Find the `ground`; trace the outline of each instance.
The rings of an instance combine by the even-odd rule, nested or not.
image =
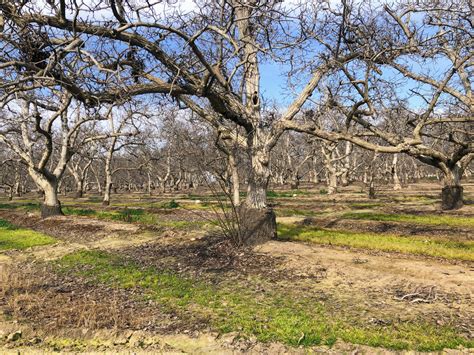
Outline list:
[[[0,202],[0,352],[73,351],[232,353],[388,353],[407,350],[467,353],[474,351],[474,301],[474,184],[465,184],[467,206],[458,211],[440,212],[439,185],[428,183],[414,185],[400,192],[380,190],[375,200],[369,200],[358,186],[347,187],[336,196],[326,195],[324,189],[275,190],[268,193],[276,212],[279,231],[279,239],[251,248],[234,248],[220,235],[219,198],[203,191],[155,196],[146,196],[132,193],[116,195],[111,207],[101,207],[99,196],[87,195],[83,199],[61,198],[67,216],[40,219],[34,195]]]

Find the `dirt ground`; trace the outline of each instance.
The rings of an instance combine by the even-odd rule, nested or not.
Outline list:
[[[260,343],[251,338],[240,338],[238,334],[217,335],[202,319],[190,317],[185,319],[164,309],[154,302],[141,300],[136,289],[118,289],[92,284],[84,279],[54,273],[47,262],[77,250],[90,249],[113,250],[146,266],[169,269],[180,274],[196,277],[215,283],[224,279],[244,283],[246,279],[258,277],[265,280],[265,287],[291,288],[295,295],[312,293],[337,315],[343,313],[348,317],[357,317],[368,324],[388,324],[394,321],[430,320],[439,325],[452,325],[467,338],[474,338],[474,264],[467,262],[453,262],[397,253],[377,252],[293,242],[272,241],[251,249],[236,250],[195,230],[169,230],[158,233],[143,225],[92,219],[77,216],[57,217],[42,220],[34,213],[17,210],[0,210],[0,218],[20,226],[37,230],[57,238],[59,242],[53,245],[0,253],[0,340],[21,331],[19,341],[0,341],[0,353],[72,351],[127,353],[131,352],[192,353],[234,354],[239,353],[348,353],[387,354],[393,351],[337,341],[332,347],[293,348],[277,343]],[[422,236],[431,234],[472,241],[474,230],[467,228],[411,225],[397,222],[353,221],[313,217],[311,223],[328,228]],[[410,203],[396,203],[391,210],[408,212],[414,208]],[[473,349],[454,349],[444,353],[474,353]],[[472,216],[472,206],[467,206],[461,215]],[[186,219],[186,213],[180,212],[170,219]],[[298,223],[306,217],[283,217]],[[341,194],[338,199],[349,199]]]

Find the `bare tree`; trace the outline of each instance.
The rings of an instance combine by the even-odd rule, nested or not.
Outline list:
[[[37,186],[44,194],[44,200],[41,208],[42,216],[45,217],[61,213],[61,208],[58,196],[58,185],[66,169],[67,164],[74,152],[74,148],[81,126],[94,119],[83,114],[79,105],[71,106],[72,100],[71,95],[61,92],[53,92],[51,97],[25,97],[8,101],[5,105],[3,111],[3,118],[0,124],[0,142],[4,143],[26,164],[29,174]],[[52,97],[58,99],[59,105],[50,104]]]
[[[275,235],[275,216],[272,210],[267,210],[266,192],[270,175],[270,152],[287,126],[282,123],[293,119],[317,87],[322,77],[339,65],[358,56],[346,46],[335,53],[327,50],[337,42],[332,31],[316,33],[311,36],[297,32],[297,8],[290,12],[280,1],[235,0],[227,1],[203,1],[192,11],[181,13],[174,7],[160,8],[160,4],[140,6],[118,0],[111,3],[106,23],[99,21],[93,14],[95,8],[83,4],[53,3],[41,7],[33,1],[1,2],[0,7],[5,20],[5,33],[16,29],[41,27],[42,43],[58,43],[52,51],[58,51],[76,41],[74,55],[81,57],[87,70],[71,71],[66,64],[58,65],[58,56],[45,49],[38,50],[42,56],[41,65],[29,63],[34,77],[43,82],[55,81],[71,92],[78,99],[90,106],[144,94],[168,94],[182,106],[190,109],[228,139],[233,140],[248,156],[248,190],[244,207],[253,210],[247,222],[254,225],[249,241],[265,240]],[[296,92],[293,100],[277,119],[275,115],[266,111],[262,101],[260,83],[260,63],[263,57],[287,60],[291,57],[291,48],[298,49],[306,39],[311,39],[315,49],[311,59],[307,58],[301,67],[310,68],[303,87]],[[318,44],[326,41],[327,46],[318,51]],[[342,16],[332,11],[329,16],[336,19]],[[313,9],[299,9],[301,14]],[[42,66],[51,67],[46,73]]]
[[[473,128],[474,123],[472,89],[473,52],[469,50],[473,43],[470,15],[471,10],[467,2],[439,1],[434,8],[429,2],[416,5],[407,2],[400,4],[398,10],[385,6],[377,20],[372,17],[359,17],[346,5],[348,16],[345,23],[345,41],[354,47],[359,46],[364,55],[358,61],[342,65],[338,81],[334,81],[325,104],[318,105],[320,110],[342,114],[346,123],[344,128],[330,133],[330,140],[346,140],[366,149],[381,153],[405,153],[440,170],[443,176],[442,209],[460,208],[463,204],[461,178],[474,156]],[[312,123],[307,121],[302,123],[293,122],[287,125],[296,130],[320,136],[321,124],[314,118]],[[389,69],[394,73],[390,78],[385,73]],[[353,105],[347,105],[348,100],[353,101]]]

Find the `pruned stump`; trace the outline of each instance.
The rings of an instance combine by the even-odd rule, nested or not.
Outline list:
[[[263,243],[276,238],[277,234],[276,214],[271,208],[259,209],[255,209],[242,206],[238,209],[240,226],[240,242],[244,245],[255,245]]]
[[[54,216],[59,216],[64,215],[62,211],[60,202],[58,200],[58,204],[53,206],[45,205],[46,204],[41,204],[40,208],[41,214],[42,219]]]
[[[442,199],[442,203],[441,208],[444,210],[449,210],[458,209],[463,207],[463,186],[444,186],[441,195]]]

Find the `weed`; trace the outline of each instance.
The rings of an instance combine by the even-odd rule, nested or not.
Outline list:
[[[161,208],[170,209],[175,209],[180,207],[179,203],[172,199],[171,201],[163,203],[161,206]]]

